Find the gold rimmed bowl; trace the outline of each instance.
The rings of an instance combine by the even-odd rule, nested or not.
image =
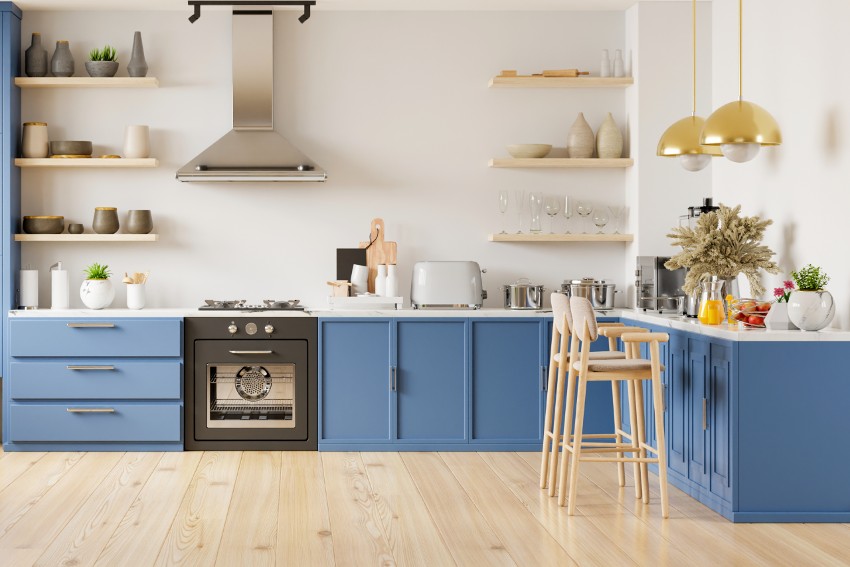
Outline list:
[[[63,232],[64,228],[64,216],[24,216],[22,223],[23,232],[29,234],[59,234]]]

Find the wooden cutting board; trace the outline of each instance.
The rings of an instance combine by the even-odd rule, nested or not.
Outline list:
[[[371,294],[375,292],[375,281],[377,273],[377,266],[380,264],[397,264],[397,242],[385,241],[385,225],[383,219],[379,218],[374,218],[371,223],[370,242],[360,242],[359,248],[366,248],[366,258],[368,270],[368,290]]]

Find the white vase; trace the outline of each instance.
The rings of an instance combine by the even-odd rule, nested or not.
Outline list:
[[[790,320],[788,314],[788,302],[776,302],[771,305],[771,307],[764,319],[765,328],[772,330],[796,330],[797,328]]]
[[[613,77],[625,77],[625,66],[622,54],[622,50],[618,49],[615,52],[615,57],[613,63]]]
[[[399,290],[398,284],[399,285],[398,275],[396,270],[397,266],[393,264],[387,266],[388,272],[386,282],[386,297],[397,297]]]
[[[605,119],[597,132],[596,140],[597,154],[599,158],[606,159],[613,159],[622,157],[623,143],[623,137],[610,112]]]
[[[592,158],[594,150],[594,133],[584,117],[583,113],[579,113],[569,132],[567,143],[568,153],[570,158]]]
[[[603,49],[601,58],[600,67],[600,77],[610,77],[612,71],[611,66],[611,62],[609,58],[609,53],[607,49]]]
[[[387,265],[383,264],[379,264],[377,268],[377,274],[375,280],[375,294],[378,296],[386,296]]]
[[[791,322],[803,331],[816,331],[827,327],[831,322],[835,313],[835,306],[833,296],[827,291],[809,291],[793,290],[788,300],[788,316]]]
[[[114,290],[111,280],[108,279],[104,280],[84,280],[80,289],[80,297],[85,306],[91,309],[102,309],[109,306],[112,302],[114,298]]]
[[[145,125],[130,125],[126,127],[124,147],[124,158],[148,158],[150,153],[149,127]]]

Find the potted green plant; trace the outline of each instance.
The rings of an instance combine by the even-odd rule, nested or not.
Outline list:
[[[115,49],[109,45],[105,45],[102,49],[95,48],[90,51],[89,56],[89,61],[85,61],[85,66],[88,73],[91,77],[113,77],[116,73],[118,68],[117,53]]]
[[[98,263],[94,263],[84,269],[86,277],[81,286],[80,291],[80,297],[85,306],[91,309],[102,309],[109,306],[112,302],[114,298],[114,289],[110,279],[111,274],[107,265],[102,265]]]
[[[788,301],[788,316],[791,322],[804,331],[816,331],[827,327],[831,322],[835,313],[834,299],[830,293],[824,289],[830,278],[820,267],[809,264],[797,271],[793,271],[791,275],[798,289],[791,291]]]

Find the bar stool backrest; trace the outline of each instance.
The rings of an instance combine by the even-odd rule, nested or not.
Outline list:
[[[598,327],[594,310],[591,303],[588,299],[581,297],[571,297],[569,301],[572,318],[572,328],[579,337],[583,337],[583,330],[586,322],[589,333],[589,337],[591,341],[595,341],[598,337]]]
[[[550,299],[553,311],[554,324],[560,335],[565,336],[569,335],[572,324],[572,319],[569,301],[569,297],[561,293],[552,293]]]

